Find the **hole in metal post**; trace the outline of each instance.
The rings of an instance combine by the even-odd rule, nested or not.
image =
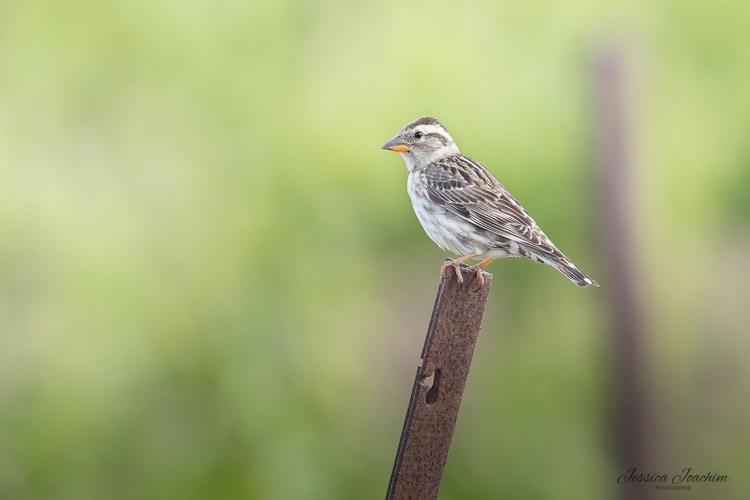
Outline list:
[[[425,399],[426,404],[431,404],[435,403],[438,397],[438,393],[440,380],[441,371],[440,369],[436,369],[432,378],[433,378],[432,384],[430,388],[426,394]],[[424,381],[427,382],[427,379]]]

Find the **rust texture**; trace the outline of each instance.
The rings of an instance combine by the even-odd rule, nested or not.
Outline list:
[[[421,356],[422,363],[417,372],[387,493],[386,500],[437,499],[443,472],[462,397],[492,280],[492,274],[482,272],[486,283],[481,287],[472,270],[463,267],[464,284],[458,283],[452,269],[442,275],[432,315]]]

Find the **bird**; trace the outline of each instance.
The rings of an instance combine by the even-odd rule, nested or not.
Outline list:
[[[408,170],[407,189],[415,214],[428,236],[442,249],[460,257],[447,259],[441,268],[441,275],[452,267],[458,282],[464,283],[460,265],[471,260],[480,260],[477,264],[469,267],[475,274],[480,286],[484,285],[482,269],[495,260],[510,257],[524,257],[553,267],[579,287],[600,286],[597,282],[579,270],[573,262],[555,246],[524,208],[496,178],[481,164],[462,153],[445,127],[435,117],[423,116],[408,123],[389,141],[383,145],[383,149],[400,153]]]

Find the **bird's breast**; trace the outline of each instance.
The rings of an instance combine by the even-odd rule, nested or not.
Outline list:
[[[431,200],[428,194],[426,181],[418,174],[411,174],[408,179],[407,188],[415,214],[426,233],[437,245],[443,249],[456,254],[463,255],[470,253],[484,253],[477,245],[478,241],[472,236],[475,230],[472,224],[442,207]]]

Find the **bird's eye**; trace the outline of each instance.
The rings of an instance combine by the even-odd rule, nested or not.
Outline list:
[[[421,139],[423,137],[423,133],[420,131],[418,131],[414,133],[414,138],[417,139]]]

